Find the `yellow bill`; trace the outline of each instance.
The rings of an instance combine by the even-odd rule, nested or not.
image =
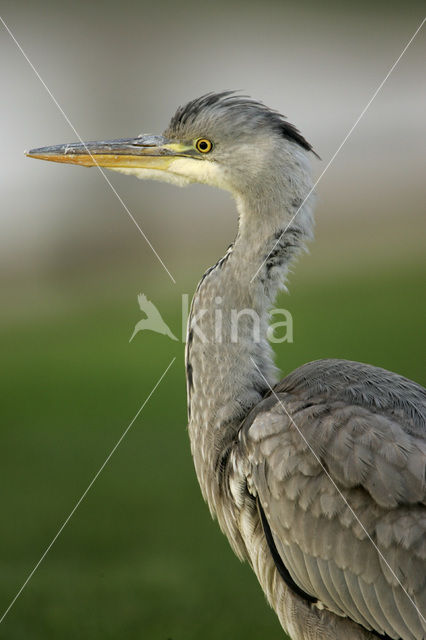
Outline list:
[[[55,162],[74,164],[82,166],[97,166],[109,168],[140,168],[166,170],[177,157],[195,157],[193,146],[171,141],[162,136],[154,135],[142,135],[135,138],[64,144],[33,149],[25,153],[29,157]]]

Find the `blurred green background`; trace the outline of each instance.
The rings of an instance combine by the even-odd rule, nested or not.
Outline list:
[[[192,293],[202,272],[222,254],[235,233],[235,211],[229,196],[198,185],[182,191],[109,173],[110,179],[175,278],[174,285],[99,173],[24,159],[24,148],[75,140],[75,135],[5,30],[0,30],[2,101],[0,276],[3,303],[0,324],[2,411],[0,458],[2,494],[0,617],[173,357],[177,360],[1,625],[0,639],[143,638],[166,640],[283,638],[281,629],[248,567],[238,562],[202,501],[193,470],[187,437],[183,345],[146,331],[127,343],[140,316],[136,296],[142,290],[158,307],[175,334],[181,334],[181,294]],[[178,3],[54,3],[37,1],[27,6],[2,2],[2,16],[83,138],[99,139],[162,131],[178,104],[209,89],[240,88],[287,114],[316,147],[324,162],[314,164],[318,176],[421,20],[421,4],[316,5],[308,3]],[[277,359],[283,373],[318,357],[343,357],[377,364],[424,383],[424,220],[425,183],[422,171],[424,124],[420,78],[426,36],[419,35],[318,187],[317,239],[290,279],[290,293],[277,302],[293,313],[294,343],[277,346]]]

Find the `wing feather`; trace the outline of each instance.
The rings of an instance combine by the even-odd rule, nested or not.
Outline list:
[[[392,373],[366,365],[341,361],[319,361],[302,367],[280,383],[262,405],[257,405],[254,419],[247,418],[240,431],[240,453],[248,466],[251,485],[263,506],[279,554],[295,582],[307,593],[315,597],[327,608],[379,633],[405,640],[423,640],[424,624],[419,610],[426,594],[426,438],[425,419],[426,393],[420,386]]]
[[[422,634],[426,634],[426,623],[422,627],[422,622],[414,608],[411,606],[406,594],[401,589],[394,589],[394,593],[395,603],[401,616],[404,620],[405,624],[411,632],[415,638],[421,638]],[[424,607],[421,611],[425,611]]]
[[[348,588],[345,576],[345,572],[341,569],[338,568],[335,562],[331,561],[329,564],[330,576],[334,586],[335,590],[337,590],[344,603],[344,612],[353,620],[357,622],[362,622],[360,617],[354,601]]]
[[[393,638],[397,637],[394,630],[388,622],[379,604],[375,589],[374,584],[367,584],[364,580],[359,581],[360,588],[364,601],[370,612],[373,618],[375,623],[373,628],[380,633],[385,633],[389,635]],[[402,637],[410,637],[406,635]]]
[[[345,571],[344,574],[345,580],[352,599],[357,608],[358,613],[360,617],[358,622],[367,628],[374,628],[376,624],[374,617],[366,605],[360,587],[358,577],[352,572]]]
[[[285,551],[280,544],[280,551],[285,560],[286,565],[291,575],[296,576],[303,589],[306,593],[313,593],[312,586],[306,564],[306,559],[304,555],[296,545],[290,545],[286,546]]]
[[[336,612],[340,615],[345,615],[345,606],[341,597],[339,593],[335,588],[334,583],[331,577],[330,573],[330,569],[329,562],[318,557],[318,566],[323,579],[324,584],[326,584],[328,593],[333,603],[337,604],[338,608]]]
[[[374,585],[376,597],[380,607],[381,611],[383,611],[385,617],[391,626],[392,630],[397,632],[398,636],[402,636],[407,634],[407,626],[400,614],[394,598],[393,590],[386,587],[384,576]]]

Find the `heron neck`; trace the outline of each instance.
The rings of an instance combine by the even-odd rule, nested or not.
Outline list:
[[[290,211],[276,208],[273,202],[269,208],[263,201],[261,219],[254,203],[240,197],[237,201],[240,219],[238,235],[234,244],[217,264],[205,273],[194,296],[188,326],[186,362],[190,440],[196,469],[203,494],[214,514],[214,489],[211,482],[212,472],[218,469],[220,458],[236,437],[241,421],[277,379],[277,371],[274,365],[273,352],[267,338],[270,317],[269,312],[279,289],[283,288],[290,261],[301,249],[310,232],[310,209],[302,212],[297,222],[285,230]]]

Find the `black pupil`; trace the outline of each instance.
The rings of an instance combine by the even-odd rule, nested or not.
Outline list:
[[[201,150],[205,150],[208,149],[208,143],[205,141],[200,141],[199,146],[199,147]]]

